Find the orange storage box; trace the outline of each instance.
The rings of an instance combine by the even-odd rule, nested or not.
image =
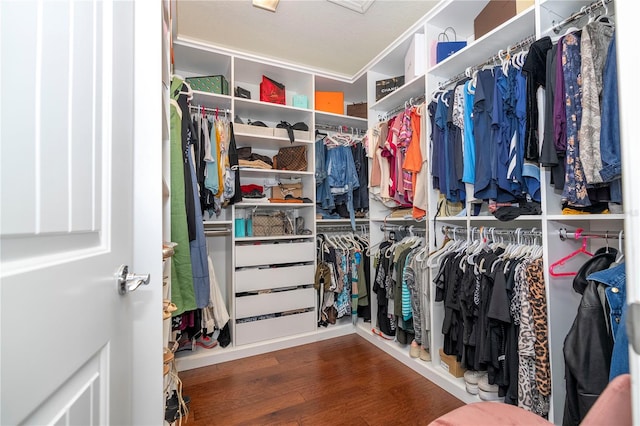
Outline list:
[[[344,92],[325,92],[315,91],[315,110],[320,111],[344,115]]]

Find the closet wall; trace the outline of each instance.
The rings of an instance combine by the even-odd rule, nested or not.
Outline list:
[[[193,104],[230,111],[232,116],[262,120],[272,127],[281,120],[307,123],[311,132],[319,124],[360,128],[370,128],[395,113],[410,101],[428,102],[434,91],[463,75],[466,69],[486,62],[500,51],[530,38],[538,39],[545,35],[554,36],[553,26],[592,2],[587,1],[539,0],[511,19],[479,38],[474,38],[474,19],[489,1],[451,0],[442,2],[375,59],[370,67],[349,81],[279,62],[247,56],[186,40],[174,41],[175,72],[186,76],[225,74],[231,89],[239,85],[252,91],[252,100],[244,100],[233,96],[196,93]],[[428,192],[429,207],[426,221],[389,217],[390,209],[372,197],[367,221],[372,247],[384,240],[386,226],[412,225],[427,232],[430,250],[439,247],[443,238],[443,228],[465,228],[470,235],[472,228],[523,229],[541,231],[542,235],[552,380],[550,420],[560,424],[565,397],[563,343],[575,315],[581,296],[572,289],[572,277],[552,277],[548,266],[580,247],[581,240],[573,238],[560,239],[561,232],[573,233],[580,228],[584,232],[617,234],[624,229],[624,214],[562,215],[561,192],[552,188],[550,172],[543,168],[540,175],[542,215],[520,216],[509,222],[498,221],[484,206],[478,216],[472,216],[473,205],[466,205],[466,215],[448,216],[442,212],[437,218],[438,194],[430,185],[421,189]],[[410,358],[408,346],[385,340],[372,333],[376,316],[374,295],[371,301],[371,324],[360,319],[354,328],[351,323],[319,328],[315,321],[317,314],[314,307],[311,320],[300,322],[302,329],[278,329],[276,334],[241,342],[236,342],[237,324],[232,333],[232,345],[226,349],[201,350],[178,358],[178,368],[183,370],[216,363],[353,332],[357,333],[465,402],[479,401],[477,397],[466,392],[463,379],[454,377],[443,368],[438,350],[443,344],[442,326],[444,308],[441,302],[436,302],[431,291],[431,297],[425,301],[431,311],[430,334],[431,361]],[[208,244],[232,319],[236,318],[238,283],[237,269],[242,263],[237,247],[255,241],[236,238],[233,231],[229,236],[209,237]],[[416,33],[424,36],[425,67],[417,77],[407,79],[402,87],[380,100],[375,99],[376,81],[403,75],[405,55]],[[309,109],[292,107],[291,99],[287,98],[287,106],[269,105],[257,101],[257,83],[263,73],[287,84],[287,94],[298,93],[308,95]],[[368,101],[368,120],[313,110],[315,91],[340,91],[345,93],[345,104]],[[468,46],[437,64],[433,47],[440,33],[450,26],[455,28],[458,39],[468,41]],[[285,137],[256,137],[236,131],[237,146],[251,145],[273,155],[279,147],[289,143]],[[308,172],[298,174],[304,182],[304,195],[315,200],[313,135],[296,143],[308,144]],[[316,220],[313,206],[299,206],[298,210],[313,234],[295,243],[313,242],[326,220]],[[210,223],[232,227],[239,210],[257,206],[246,204],[225,209],[220,217],[207,219]],[[618,246],[616,239],[591,238],[588,249],[592,252],[605,245]],[[427,142],[430,130],[427,119],[422,123]],[[311,284],[314,278],[308,272],[303,283]],[[608,3],[611,13],[615,4]],[[306,264],[314,264],[313,256]],[[568,263],[568,269],[578,266]]]
[[[427,17],[423,26],[413,29],[402,42],[388,50],[369,71],[369,99],[371,106],[369,124],[373,125],[378,117],[425,89],[428,101],[434,91],[443,87],[452,88],[454,83],[462,78],[467,68],[489,63],[498,52],[521,44],[526,46],[535,40],[547,35],[555,37],[554,25],[592,3],[588,1],[539,1],[514,17],[478,39],[474,39],[474,19],[487,3],[470,1],[444,1]],[[588,238],[588,250],[592,252],[607,245],[619,247],[618,236],[624,227],[624,214],[562,215],[561,191],[550,186],[551,178],[549,170],[541,168],[541,215],[522,215],[511,221],[501,222],[489,212],[485,202],[478,216],[473,216],[473,205],[466,203],[466,213],[460,216],[448,216],[443,211],[435,218],[440,194],[429,185],[429,207],[427,227],[431,249],[439,247],[443,239],[443,228],[464,228],[470,237],[472,229],[517,229],[542,231],[547,299],[552,382],[552,400],[549,418],[556,423],[562,422],[565,393],[563,343],[575,316],[581,295],[572,289],[573,277],[552,277],[548,269],[550,265],[578,249],[583,241],[578,238],[560,239],[561,232],[573,233],[579,229],[602,236],[610,234],[613,238]],[[372,336],[369,324],[360,324],[359,333],[465,401],[478,401],[476,397],[465,392],[463,379],[455,379],[442,368],[438,350],[443,344],[443,336],[440,332],[444,316],[444,305],[430,299],[431,317],[431,362],[427,363],[409,358],[408,347]],[[426,34],[426,47],[427,67],[424,77],[408,81],[403,87],[377,103],[373,102],[373,85],[376,80],[402,74],[403,55],[413,34]],[[435,61],[433,45],[438,39],[438,35],[450,26],[454,26],[459,40],[468,41],[466,47],[439,63]],[[578,257],[565,266],[565,271],[576,270],[585,259]],[[382,232],[372,225],[372,244],[383,240]],[[614,4],[609,3],[609,14],[613,14]],[[571,25],[560,28],[561,35]],[[572,25],[584,25],[585,19]],[[377,219],[372,213],[372,223]],[[385,213],[382,209],[378,219]]]

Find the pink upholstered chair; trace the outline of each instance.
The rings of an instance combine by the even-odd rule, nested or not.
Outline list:
[[[440,417],[432,422],[429,426],[496,425],[504,426],[509,425],[542,425],[549,426],[551,423],[530,412],[512,405],[493,402],[476,402],[456,409]],[[630,374],[623,374],[611,381],[584,418],[581,426],[593,426],[610,425],[623,426],[632,424]]]

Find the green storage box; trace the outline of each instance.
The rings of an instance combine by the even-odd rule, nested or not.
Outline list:
[[[229,84],[226,78],[222,75],[213,75],[215,76],[192,77],[186,79],[192,90],[207,92],[225,95],[229,95]]]

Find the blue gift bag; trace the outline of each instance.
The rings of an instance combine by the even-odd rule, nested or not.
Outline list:
[[[436,59],[438,63],[450,56],[456,52],[466,47],[467,43],[466,41],[455,41],[457,38],[455,31],[452,27],[447,27],[443,32],[438,35],[438,41],[436,47]],[[447,33],[450,29],[453,33],[454,37],[454,41],[450,41],[449,37]]]

